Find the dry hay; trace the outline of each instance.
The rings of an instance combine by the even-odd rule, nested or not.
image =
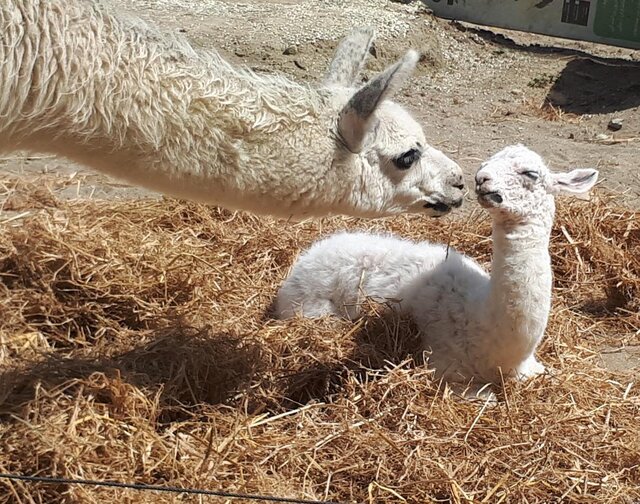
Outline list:
[[[539,355],[557,373],[522,384],[506,384],[496,408],[458,401],[419,364],[414,327],[375,306],[359,324],[335,320],[275,322],[267,316],[271,300],[297,253],[320,235],[342,227],[391,230],[408,237],[447,241],[486,264],[490,259],[489,222],[480,211],[458,222],[405,217],[369,222],[338,218],[297,224],[269,220],[171,200],[112,203],[55,201],[24,185],[3,206],[30,216],[5,221],[0,230],[0,472],[140,482],[350,502],[637,502],[640,497],[640,391],[632,373],[612,373],[599,367],[598,350],[603,346],[639,343],[640,216],[600,199],[590,203],[561,201],[552,243],[555,283],[553,315]],[[99,488],[0,481],[0,502],[196,502],[196,497]]]

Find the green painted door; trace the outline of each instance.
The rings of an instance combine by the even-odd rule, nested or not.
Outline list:
[[[640,42],[640,0],[598,0],[596,12],[593,27],[594,33],[599,36],[604,37],[636,42]]]

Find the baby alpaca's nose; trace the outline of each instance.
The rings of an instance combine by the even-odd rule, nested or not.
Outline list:
[[[489,180],[490,180],[490,178],[487,174],[477,173],[475,177],[476,185],[480,186]]]

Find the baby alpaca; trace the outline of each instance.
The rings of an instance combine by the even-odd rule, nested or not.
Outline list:
[[[258,213],[295,218],[336,214],[375,217],[413,211],[437,217],[462,204],[462,172],[456,163],[428,145],[422,129],[404,108],[389,100],[411,75],[419,56],[410,50],[402,59],[359,88],[355,81],[373,39],[372,29],[357,30],[342,43],[321,86],[300,85],[282,76],[259,75],[247,69],[234,67],[214,52],[197,51],[184,40],[162,34],[144,23],[108,9],[101,0],[1,0],[0,5],[0,154],[21,149],[58,154],[129,182],[176,197]]]
[[[276,311],[279,318],[288,318],[299,312],[304,316],[339,315],[354,319],[359,313],[358,306],[364,296],[390,301],[399,311],[411,314],[420,329],[425,349],[430,352],[429,366],[435,369],[436,376],[452,382],[497,383],[501,374],[521,379],[544,372],[544,366],[536,360],[534,353],[545,331],[551,302],[552,274],[548,247],[555,209],[554,193],[584,193],[596,183],[598,172],[592,169],[579,169],[566,173],[555,173],[548,169],[540,156],[520,144],[507,147],[482,164],[476,175],[476,193],[479,202],[492,216],[493,259],[490,276],[470,258],[436,244],[418,243],[387,236],[378,236],[361,233],[339,233],[313,245],[298,261],[277,295]]]

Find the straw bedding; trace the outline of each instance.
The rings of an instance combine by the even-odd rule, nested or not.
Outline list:
[[[487,265],[490,259],[490,223],[481,211],[472,212],[469,218],[437,221],[411,216],[369,222],[338,218],[290,224],[172,200],[119,202],[57,201],[41,185],[11,182],[0,234],[0,472],[142,482],[345,502],[640,502],[640,391],[633,371],[610,372],[601,367],[598,353],[602,347],[638,344],[640,327],[640,215],[617,207],[613,199],[600,196],[590,202],[561,200],[552,242],[555,282],[553,314],[539,357],[554,373],[523,384],[506,383],[497,390],[500,400],[497,407],[460,401],[421,365],[415,328],[378,305],[367,307],[367,316],[357,324],[333,319],[276,321],[268,316],[273,296],[299,251],[321,235],[340,228],[387,230],[412,238],[445,241]],[[201,502],[197,497],[78,486],[0,482],[0,502]]]

